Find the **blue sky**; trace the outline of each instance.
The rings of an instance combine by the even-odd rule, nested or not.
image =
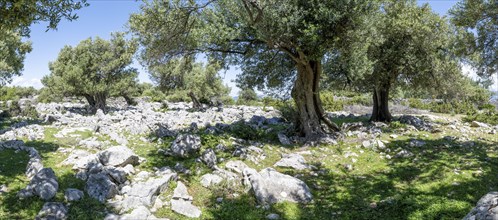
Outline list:
[[[79,19],[73,22],[63,21],[58,25],[58,30],[52,30],[46,31],[46,24],[42,23],[32,25],[30,42],[31,41],[33,45],[33,51],[27,55],[25,62],[25,67],[22,76],[13,79],[12,85],[31,86],[38,88],[42,87],[40,80],[43,76],[49,74],[48,62],[55,60],[61,48],[65,45],[76,45],[81,41],[90,37],[94,37],[98,36],[105,39],[109,39],[111,32],[126,31],[126,24],[131,13],[138,12],[141,1],[129,0],[89,0],[90,6],[78,11]],[[457,1],[451,0],[440,0],[438,1],[419,1],[419,4],[429,3],[434,11],[444,16],[447,12]],[[233,68],[222,75],[226,84],[232,87],[232,95],[237,95],[238,89],[232,81],[235,78],[238,70]],[[150,82],[148,75],[144,69],[135,61],[133,66],[139,69],[140,73],[139,78],[141,82]]]

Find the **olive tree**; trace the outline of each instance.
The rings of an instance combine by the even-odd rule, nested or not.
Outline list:
[[[477,68],[479,76],[488,77],[497,72],[498,70],[498,0],[462,0],[455,5],[450,11],[451,19],[454,24],[460,27],[464,28],[465,36],[460,39],[460,53],[467,56],[466,62],[467,61]]]
[[[230,92],[230,88],[224,85],[219,73],[221,68],[218,62],[209,62],[206,64],[196,61],[190,57],[186,57],[184,58],[170,60],[166,64],[154,66],[153,68],[149,68],[150,78],[156,84],[158,89],[167,95],[168,98],[173,101],[187,101],[188,98],[192,100],[194,109],[198,109],[202,108],[202,103],[207,104],[211,104],[214,100],[219,101],[226,99]]]
[[[14,30],[24,36],[28,36],[30,32],[30,27],[33,23],[42,22],[48,22],[47,28],[52,29],[56,29],[57,25],[62,19],[73,20],[77,19],[78,17],[74,12],[88,5],[87,0],[60,0],[56,1],[50,0],[18,0],[14,1],[10,0],[0,0],[0,31]]]
[[[42,83],[52,91],[67,96],[77,96],[84,97],[87,101],[90,107],[91,112],[95,113],[98,108],[106,112],[106,100],[109,96],[114,95],[123,96],[129,87],[137,87],[137,70],[128,66],[132,63],[132,58],[136,51],[138,46],[135,41],[127,41],[122,33],[115,33],[110,40],[105,40],[98,37],[94,39],[90,38],[82,41],[75,47],[69,46],[65,46],[60,52],[56,60],[50,63],[49,66],[51,73],[42,79]]]
[[[373,107],[371,121],[392,121],[392,116],[389,110],[390,90],[400,86],[404,89],[416,89],[422,87],[439,87],[446,84],[440,83],[462,72],[453,50],[455,29],[450,26],[448,21],[433,12],[427,4],[420,6],[413,0],[405,0],[401,1],[385,1],[375,20],[374,40],[367,42],[353,42],[342,48],[330,62],[326,69],[342,76],[337,78],[354,84],[361,90],[372,91]],[[355,55],[352,51],[356,51],[358,45],[367,45],[368,58],[372,64],[370,68],[359,70],[353,64],[357,63]]]
[[[0,86],[2,86],[10,82],[11,82],[13,76],[20,76],[24,66],[23,62],[26,54],[32,50],[31,43],[22,41],[22,36],[16,32],[10,31],[6,31],[4,32],[0,32]]]
[[[30,42],[23,41],[23,37],[28,37],[30,32],[30,27],[33,23],[42,22],[48,22],[48,29],[56,29],[57,25],[62,19],[73,20],[78,16],[73,12],[87,5],[86,0],[62,0],[58,1],[46,0],[18,0],[14,1],[8,0],[0,0],[0,86],[10,82],[13,76],[20,76],[24,66],[25,55],[32,50]]]
[[[372,11],[377,9],[376,1],[350,0],[294,0],[288,1],[266,0],[221,0],[199,1],[176,0],[164,1],[157,0],[145,2],[140,12],[130,17],[130,30],[137,35],[143,48],[141,55],[146,66],[151,67],[162,64],[174,58],[203,54],[210,58],[222,61],[225,67],[231,65],[240,66],[242,70],[242,78],[251,79],[246,81],[272,84],[277,77],[285,81],[292,80],[292,96],[296,104],[299,117],[296,126],[297,130],[308,139],[314,139],[323,135],[327,129],[322,128],[322,123],[332,130],[340,130],[325,115],[319,96],[320,81],[322,72],[322,63],[326,58],[325,54],[334,48],[339,39],[348,37],[348,33],[358,27]]]

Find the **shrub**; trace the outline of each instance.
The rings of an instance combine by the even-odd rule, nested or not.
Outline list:
[[[150,88],[143,91],[142,96],[145,96],[150,97],[151,101],[156,102],[160,102],[166,99],[166,98],[165,94],[158,90],[154,88]]]
[[[39,118],[39,115],[37,111],[36,110],[35,106],[31,105],[28,105],[22,110],[20,115],[26,117],[30,118],[35,119]]]
[[[463,118],[463,121],[469,122],[476,121],[482,122],[493,125],[498,125],[498,112],[494,111],[495,112],[478,113],[474,113],[476,114],[469,115]]]
[[[423,103],[421,99],[411,98],[409,99],[408,100],[408,106],[412,108],[428,110],[432,107],[431,106],[430,104]]]
[[[64,98],[61,94],[50,91],[50,89],[46,88],[42,88],[40,91],[38,98],[37,96],[37,101],[43,103],[58,102],[62,102]]]
[[[21,98],[23,98],[37,95],[39,93],[38,92],[35,88],[31,87],[20,87],[16,86],[10,87],[11,86],[0,87],[0,99],[1,101],[14,100],[18,100]]]
[[[356,104],[366,106],[371,106],[373,105],[373,101],[372,98],[365,94],[363,95],[357,95],[351,98],[353,99],[349,100],[348,105]]]
[[[327,91],[320,93],[320,95],[322,102],[323,107],[325,111],[342,111],[344,108],[345,102],[342,100],[334,100],[334,97],[332,93]]]

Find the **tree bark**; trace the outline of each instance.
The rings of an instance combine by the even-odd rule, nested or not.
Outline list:
[[[388,104],[389,98],[389,93],[390,85],[388,84],[384,84],[384,85],[374,88],[373,93],[373,109],[372,114],[370,120],[371,121],[389,122],[392,121],[392,116],[390,113]]]
[[[95,107],[95,111],[97,111],[97,109],[101,109],[104,113],[107,113],[106,104],[106,95],[101,93],[102,94],[97,94],[95,97],[95,102],[96,100]]]
[[[89,106],[89,113],[91,114],[95,114],[99,108],[100,109],[105,113],[106,113],[106,95],[104,94],[98,94],[94,96],[86,94],[84,95],[83,95],[87,101]]]
[[[86,110],[88,110],[90,114],[95,114],[96,111],[95,106],[95,102],[96,104],[94,97],[90,95],[86,94],[84,95],[83,95],[87,101],[88,103],[89,108]]]
[[[319,83],[321,71],[321,61],[310,61],[305,64],[297,63],[297,78],[294,84],[291,94],[296,104],[297,110],[297,118],[296,127],[302,137],[303,136],[309,140],[317,139],[324,135],[325,131],[322,127],[322,121],[331,130],[336,131],[340,130],[338,126],[326,118],[320,98],[319,87]]]
[[[123,95],[123,97],[128,105],[133,106],[137,104],[137,102],[132,98],[127,95]]]
[[[193,92],[189,92],[188,94],[192,100],[193,104],[193,108],[196,109],[201,109],[202,107],[202,105],[197,98]]]

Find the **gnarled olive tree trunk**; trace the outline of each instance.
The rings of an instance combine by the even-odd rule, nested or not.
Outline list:
[[[94,114],[96,113],[98,109],[100,109],[105,113],[107,112],[106,105],[106,101],[107,95],[102,93],[92,96],[87,94],[83,95],[86,99],[90,108],[90,114]]]
[[[132,106],[137,105],[137,102],[131,97],[127,95],[123,95],[122,97],[124,98],[127,104],[128,105]]]
[[[370,120],[371,121],[389,122],[393,119],[390,113],[388,104],[389,98],[389,93],[390,85],[388,84],[383,84],[385,85],[378,86],[374,88],[373,93],[373,109],[372,114]]]
[[[340,131],[339,127],[330,121],[326,116],[320,99],[319,86],[320,75],[322,70],[320,61],[311,61],[304,64],[302,63],[297,63],[297,77],[292,90],[291,94],[296,104],[298,116],[296,125],[299,132],[309,140],[312,140],[320,137],[326,132],[322,127],[322,122],[334,131]]]
[[[188,94],[191,99],[192,99],[193,105],[192,107],[195,109],[201,109],[202,107],[202,105],[195,95],[191,90]]]

